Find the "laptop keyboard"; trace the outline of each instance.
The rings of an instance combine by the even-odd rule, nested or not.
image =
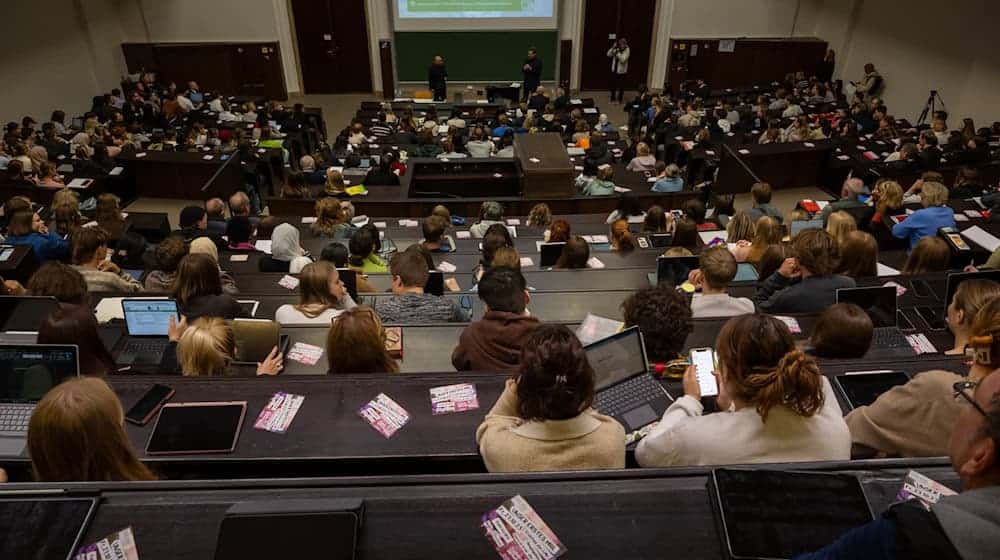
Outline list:
[[[169,342],[167,339],[129,339],[120,355],[134,357],[134,361],[150,363],[159,362],[161,357]]]
[[[602,390],[595,397],[597,408],[601,413],[611,416],[619,416],[635,408],[639,405],[650,401],[663,395],[665,389],[650,375],[646,374],[633,377],[627,380]]]
[[[872,345],[879,348],[909,348],[910,346],[903,333],[896,327],[882,327],[874,329]]]
[[[27,433],[29,421],[35,406],[15,405],[0,405],[0,432],[4,432]]]

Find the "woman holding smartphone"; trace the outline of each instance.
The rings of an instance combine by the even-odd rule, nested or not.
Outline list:
[[[668,408],[660,422],[636,447],[636,460],[645,467],[837,460],[850,459],[850,435],[830,383],[820,373],[816,361],[796,348],[788,327],[778,319],[761,313],[734,317],[724,325],[716,341],[717,367],[715,372],[703,372],[691,365],[683,377],[684,396],[678,399]],[[698,376],[715,375],[718,385],[717,407],[722,411],[704,416]]]

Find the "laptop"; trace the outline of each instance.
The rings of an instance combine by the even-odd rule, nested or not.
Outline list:
[[[902,332],[898,327],[896,287],[891,286],[873,286],[875,287],[845,288],[837,290],[836,299],[837,303],[853,303],[864,309],[871,319],[874,327],[871,349],[865,357],[907,357],[915,355],[912,348]]]
[[[59,308],[59,303],[55,298],[51,297],[0,296],[0,331],[7,333],[29,333],[36,335],[43,321]]]
[[[65,380],[79,375],[78,347],[73,345],[3,344],[0,347],[0,456],[20,456],[25,447],[29,420],[36,405],[50,389]]]
[[[444,275],[441,271],[435,270],[429,271],[428,279],[425,285],[424,292],[430,294],[437,296],[444,296]]]
[[[904,371],[879,370],[875,371],[847,372],[835,376],[834,383],[844,396],[850,410],[863,406],[871,405],[881,395],[896,386],[906,384],[909,380],[909,376]]]
[[[562,254],[565,243],[563,242],[552,242],[548,243],[542,243],[539,245],[540,249],[540,258],[539,267],[551,267],[555,265]]]
[[[659,248],[668,247],[672,245],[673,234],[669,233],[652,233],[648,235],[651,246]]]
[[[656,285],[661,285],[666,283],[670,286],[678,286],[687,281],[691,271],[699,268],[699,257],[695,256],[689,256],[669,257],[659,256],[657,260]]]
[[[758,269],[751,263],[745,262],[737,263],[737,271],[733,281],[736,282],[744,282],[757,281],[759,277]]]
[[[0,538],[0,558],[69,560],[77,557],[76,553],[85,543],[81,542],[98,508],[99,497],[96,492],[84,491],[69,492],[54,490],[6,490],[0,498],[0,527],[4,528],[6,538]],[[88,545],[79,557],[96,558],[96,545]]]
[[[793,237],[803,230],[810,229],[823,229],[823,219],[813,219],[811,220],[802,220],[792,221],[790,225],[790,236]]]
[[[117,362],[122,365],[159,365],[169,344],[168,333],[170,316],[174,317],[175,321],[180,321],[176,300],[122,299],[122,306],[126,327],[127,342],[117,357]]]
[[[585,347],[588,360],[595,373],[595,408],[602,413],[613,417],[624,426],[627,432],[632,432],[660,419],[673,400],[659,382],[649,373],[647,357],[642,336],[637,327],[631,327],[611,336],[593,343]]]
[[[337,268],[338,275],[347,292],[355,302],[359,302],[357,287],[357,273],[355,270],[348,268]]]

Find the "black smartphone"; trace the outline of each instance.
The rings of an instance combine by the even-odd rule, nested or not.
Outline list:
[[[897,311],[897,325],[900,330],[906,331],[915,330],[914,326],[908,317],[901,311]]]
[[[935,298],[936,296],[928,284],[922,280],[912,280],[911,283],[914,293],[918,298]]]
[[[166,402],[170,400],[176,391],[168,386],[160,384],[155,384],[129,410],[125,416],[125,420],[133,424],[141,426],[147,424]]]
[[[939,312],[932,308],[924,306],[925,307],[917,307],[917,312],[926,323],[931,330],[944,330],[948,327],[946,323]]]

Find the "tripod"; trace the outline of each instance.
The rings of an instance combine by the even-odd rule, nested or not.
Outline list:
[[[940,103],[941,110],[947,110],[944,102],[937,90],[930,90],[930,94],[917,122],[917,125],[924,124],[930,115],[933,119],[933,115],[938,109],[937,105]]]

